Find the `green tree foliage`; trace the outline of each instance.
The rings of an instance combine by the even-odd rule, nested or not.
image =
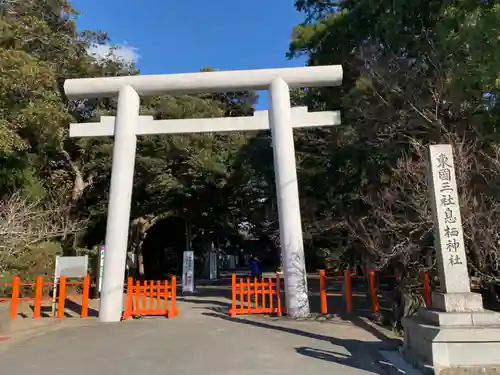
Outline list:
[[[37,242],[61,240],[65,251],[73,252],[80,246],[89,246],[103,240],[103,232],[93,236],[91,232],[105,221],[109,184],[112,147],[112,139],[68,139],[68,123],[94,121],[101,115],[115,114],[116,99],[67,101],[62,88],[65,79],[79,77],[139,74],[136,66],[113,56],[95,56],[89,53],[91,46],[110,43],[106,33],[76,29],[77,12],[66,0],[28,0],[24,1],[5,1],[0,4],[0,195],[5,197],[1,213],[6,217],[12,213],[12,204],[19,202],[37,212],[57,203],[65,224],[60,226],[80,229],[44,236],[41,230],[17,241],[0,240],[1,255],[9,258],[6,263],[19,265],[20,260],[32,255],[34,259],[41,259],[33,245]],[[239,150],[252,136],[233,132],[232,134],[207,134],[141,137],[138,141],[138,151],[132,213],[133,219],[173,214],[188,218],[207,231],[213,231],[215,226],[227,226],[229,218],[226,195],[233,189],[231,183]],[[143,99],[141,114],[152,115],[157,119],[163,119],[252,115],[256,97],[255,92],[152,97]],[[26,226],[36,228],[46,228],[29,221]],[[81,232],[83,221],[87,229]],[[41,215],[32,215],[35,221]]]
[[[316,237],[340,251],[350,263],[354,254],[377,268],[401,265],[414,277],[418,268],[434,268],[432,227],[425,174],[425,146],[434,143],[452,143],[454,147],[467,248],[471,273],[486,282],[498,282],[500,275],[498,268],[499,243],[498,228],[500,197],[498,190],[498,100],[500,7],[495,1],[362,1],[340,0],[336,1],[298,0],[295,7],[305,15],[304,23],[295,27],[288,57],[307,56],[310,65],[341,64],[344,70],[344,80],[341,89],[308,90],[300,100],[314,108],[342,109],[343,126],[337,129],[314,131],[303,134],[308,143],[298,144],[302,165],[306,170],[300,179],[308,209],[305,220],[307,225],[319,228]]]

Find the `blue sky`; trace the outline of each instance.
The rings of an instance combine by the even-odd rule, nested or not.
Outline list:
[[[294,0],[255,0],[249,1],[225,0],[72,0],[73,7],[83,12],[78,21],[79,28],[107,31],[113,44],[125,46],[122,51],[125,56],[136,60],[142,74],[175,73],[195,72],[206,66],[223,70],[255,69],[304,66],[304,60],[287,60],[285,56],[293,26],[303,21],[303,16],[294,9]],[[267,108],[267,94],[263,92],[257,108],[261,109]]]

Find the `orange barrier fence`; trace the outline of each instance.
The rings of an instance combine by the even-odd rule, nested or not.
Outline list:
[[[232,305],[229,311],[229,315],[233,317],[237,315],[260,314],[275,314],[280,317],[284,311],[281,305],[281,283],[280,276],[277,272],[275,279],[269,278],[251,279],[247,277],[237,280],[236,274],[232,274]]]
[[[426,271],[422,271],[421,276],[422,281],[424,286],[424,296],[425,306],[429,308],[432,307],[432,295],[430,282],[428,272]]]
[[[380,307],[378,295],[377,281],[375,272],[374,271],[370,271],[368,276],[369,280],[369,289],[371,305],[372,312],[376,313],[380,311]]]
[[[328,312],[327,296],[334,293],[327,293],[327,280],[330,279],[343,280],[344,289],[342,293],[345,301],[347,313],[353,313],[353,302],[352,279],[367,279],[368,281],[369,291],[368,296],[370,299],[372,312],[376,313],[380,311],[379,296],[379,289],[377,279],[376,271],[370,271],[368,277],[364,276],[352,276],[350,270],[345,270],[343,276],[326,276],[325,270],[320,270],[320,294],[321,314],[327,314]],[[423,295],[426,307],[431,307],[431,288],[428,273],[425,271],[421,273],[421,278],[424,290]],[[393,278],[397,281],[400,280],[400,275],[394,276],[381,276],[381,278]]]
[[[171,318],[178,315],[178,311],[176,303],[176,276],[171,276],[170,284],[168,280],[162,281],[138,281],[134,283],[132,278],[128,278],[126,304],[123,318],[124,320],[134,316],[165,316]]]
[[[35,283],[22,283],[20,277],[15,276],[11,284],[2,284],[1,286],[11,287],[11,296],[8,298],[0,298],[0,302],[10,302],[10,319],[15,320],[19,312],[19,306],[21,302],[28,301],[33,301],[33,319],[40,319],[42,316],[42,304],[46,301],[54,301],[54,296],[47,296],[46,290],[52,290],[56,285],[52,282],[45,282],[42,276],[37,277]],[[90,276],[85,276],[82,281],[68,281],[67,277],[61,276],[59,280],[58,296],[56,296],[56,318],[65,318],[65,303],[68,298],[67,291],[68,286],[82,286],[81,307],[80,318],[87,318],[89,308],[88,304],[90,287]],[[32,289],[34,286],[34,297],[23,297],[21,293],[22,289]]]

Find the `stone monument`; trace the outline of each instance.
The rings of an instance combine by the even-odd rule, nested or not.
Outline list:
[[[450,144],[430,145],[428,155],[428,177],[435,233],[435,243],[440,281],[440,291],[432,294],[432,308],[420,309],[417,315],[404,321],[404,354],[407,359],[426,373],[445,374],[481,374],[498,373],[500,369],[500,313],[484,310],[481,295],[471,292],[467,265],[452,149]]]

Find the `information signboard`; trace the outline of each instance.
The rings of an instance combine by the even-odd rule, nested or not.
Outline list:
[[[103,275],[105,247],[104,246],[100,246],[99,249],[99,263],[98,267],[99,271],[98,276],[98,289],[99,293],[101,292],[102,282]]]
[[[209,262],[209,279],[211,280],[215,280],[217,279],[218,269],[218,256],[217,252],[213,251],[210,253]]]
[[[183,262],[182,285],[182,293],[188,292],[190,293],[194,292],[194,251],[184,251],[183,256]]]
[[[87,255],[83,256],[57,256],[56,263],[55,278],[58,279],[62,276],[65,276],[71,278],[82,278],[86,276],[88,272],[88,256]]]
[[[88,275],[88,256],[87,255],[83,256],[56,256],[54,279],[53,299],[52,304],[52,311],[55,315],[56,295],[57,297],[58,282],[61,276],[64,276],[70,278],[82,278]]]

